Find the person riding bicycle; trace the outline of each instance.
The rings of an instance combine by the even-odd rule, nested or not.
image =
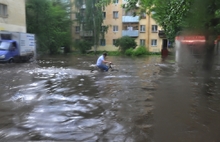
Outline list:
[[[96,63],[97,67],[104,71],[108,71],[109,69],[110,68],[106,65],[107,63],[112,64],[112,62],[111,61],[107,61],[106,59],[107,53],[105,52],[100,56],[98,57],[100,58],[98,58]]]

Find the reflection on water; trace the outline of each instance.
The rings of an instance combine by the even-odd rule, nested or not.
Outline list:
[[[27,140],[44,140],[75,141],[92,142],[96,141],[105,142],[123,142],[138,142],[155,141],[159,142],[164,141],[174,142],[179,141],[199,141],[203,140],[212,141],[218,141],[220,137],[218,136],[220,112],[219,98],[219,66],[216,65],[216,70],[208,81],[204,83],[204,74],[200,69],[184,67],[171,62],[161,62],[160,57],[154,56],[147,58],[140,58],[108,57],[115,65],[118,71],[106,72],[97,72],[91,73],[89,69],[89,64],[94,64],[96,57],[88,56],[70,56],[67,58],[61,57],[47,57],[40,59],[35,63],[17,64],[0,64],[1,75],[0,100],[0,116],[2,119],[0,123],[0,137],[2,141],[18,140],[22,141]]]

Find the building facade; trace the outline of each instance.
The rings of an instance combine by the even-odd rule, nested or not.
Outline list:
[[[167,39],[166,39],[160,26],[158,26],[154,19],[150,15],[144,14],[140,16],[133,16],[133,12],[127,12],[123,7],[122,9],[122,4],[124,4],[127,2],[124,0],[116,0],[112,3],[103,9],[103,14],[104,20],[103,24],[104,26],[108,26],[108,32],[104,35],[105,39],[100,39],[100,43],[97,49],[97,50],[104,51],[113,51],[118,50],[118,47],[114,46],[114,44],[115,40],[124,36],[128,36],[134,38],[138,46],[144,46],[151,52],[160,52],[162,48],[167,47],[168,43]],[[79,39],[86,36],[85,35],[85,34],[86,33],[82,34],[81,27],[79,24],[75,23],[73,27],[73,31],[72,33],[74,40]],[[75,7],[74,6],[73,10],[78,11],[85,8],[85,4],[81,4],[83,5],[77,8]],[[87,33],[86,35],[88,36],[92,36],[92,33]],[[72,18],[76,18],[74,15]]]
[[[26,32],[26,23],[25,4],[25,0],[0,0],[0,30],[8,31],[19,32]]]

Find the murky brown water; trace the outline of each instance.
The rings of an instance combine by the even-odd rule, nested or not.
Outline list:
[[[58,141],[105,142],[186,142],[197,142],[206,141],[215,142],[220,141],[220,137],[219,133],[220,127],[220,65],[216,64],[213,72],[206,79],[206,75],[201,69],[200,62],[192,62],[188,65],[181,65],[177,64],[172,61],[162,62],[160,56],[152,56],[144,58],[108,57],[115,65],[117,71],[107,72],[98,72],[90,73],[89,65],[95,63],[97,57],[89,56],[62,56],[57,56],[41,58],[35,63],[13,64],[0,64],[1,79],[0,86],[0,115],[1,119],[0,126],[0,135],[1,141],[54,140]]]

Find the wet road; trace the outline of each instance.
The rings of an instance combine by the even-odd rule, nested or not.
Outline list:
[[[0,115],[1,119],[0,126],[0,135],[1,141],[12,141],[45,140],[88,142],[163,142],[197,142],[206,141],[215,142],[220,141],[219,131],[220,127],[220,64],[216,63],[213,72],[207,74],[201,68],[201,63],[196,60],[186,64],[178,64],[171,60],[162,62],[160,56],[152,56],[144,58],[108,57],[115,65],[116,71],[108,72],[97,72],[91,73],[89,69],[89,64],[94,64],[96,57],[90,56],[54,56],[52,57],[44,57],[33,63],[15,64],[0,64],[1,79],[0,90]]]

